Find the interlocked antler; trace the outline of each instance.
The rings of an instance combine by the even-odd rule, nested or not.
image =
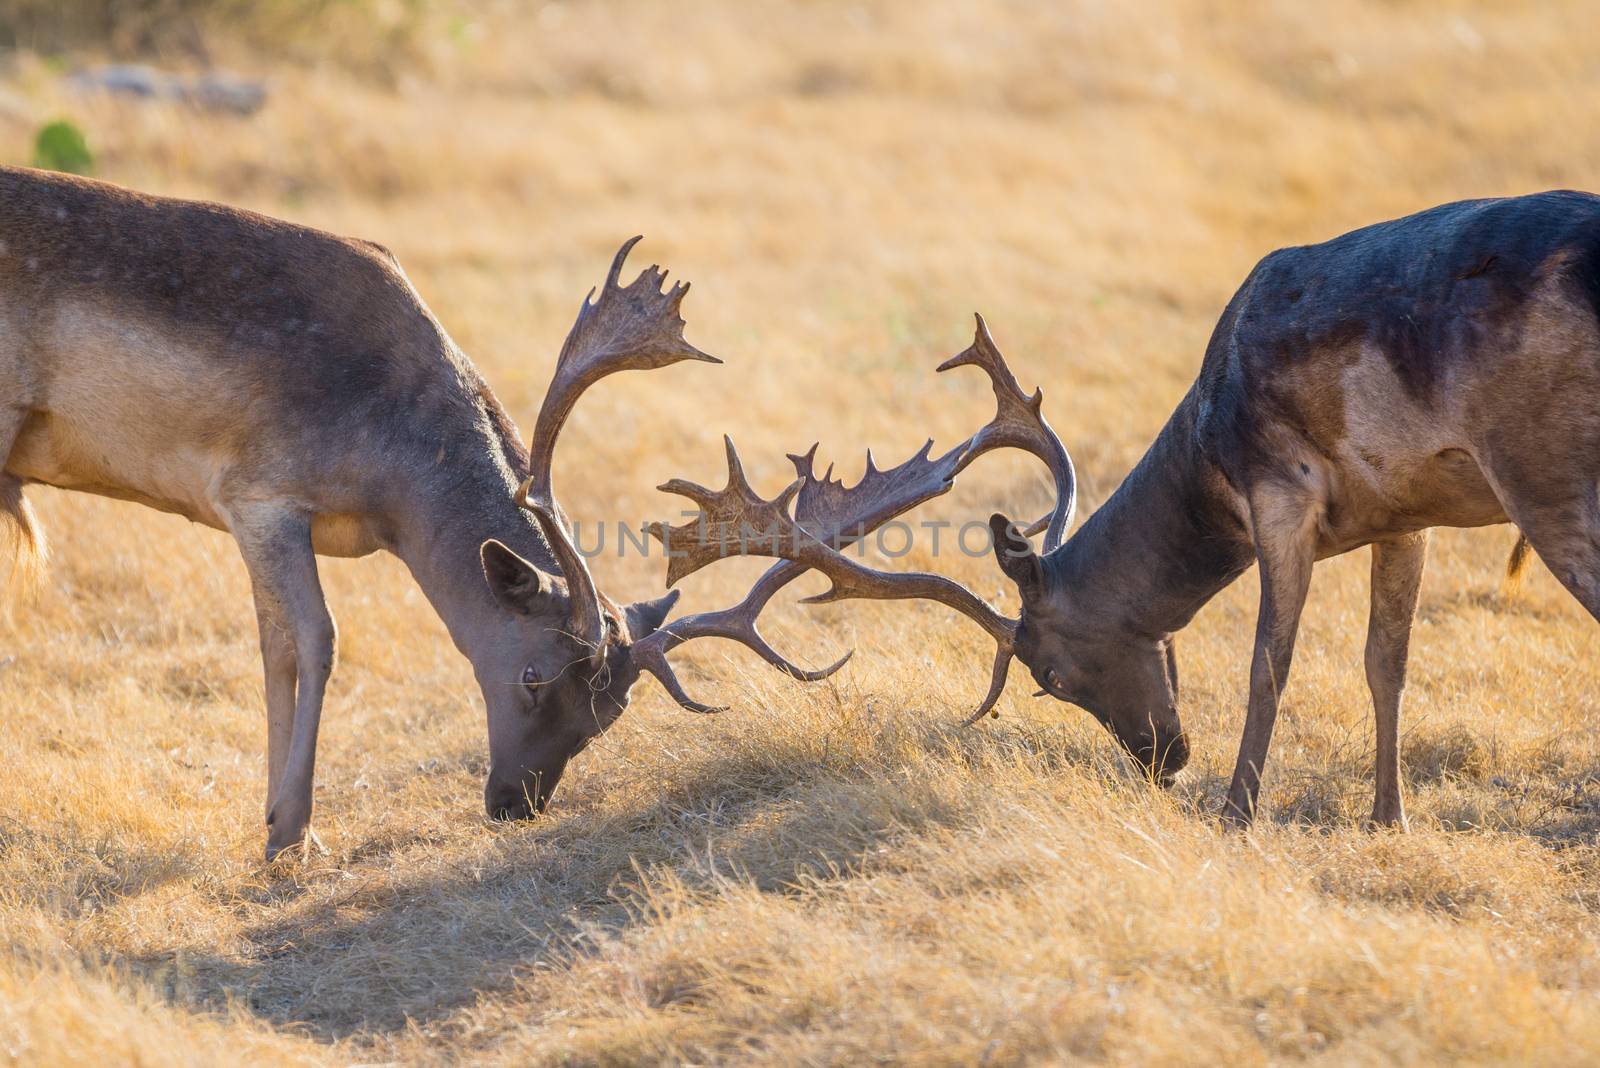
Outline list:
[[[800,480],[794,498],[796,524],[816,541],[842,549],[894,518],[952,489],[956,475],[984,452],[1003,447],[1018,447],[1042,457],[1055,475],[1058,494],[1056,508],[1031,531],[1048,526],[1046,545],[1053,548],[1069,525],[1075,500],[1075,482],[1070,458],[1041,413],[1042,393],[1024,394],[979,316],[973,346],[940,366],[940,371],[967,364],[977,365],[989,375],[999,404],[995,418],[971,438],[933,460],[931,440],[903,464],[879,471],[869,451],[866,474],[849,489],[833,477],[832,467],[819,479],[814,472],[815,444],[805,455],[790,455]],[[760,633],[756,621],[773,596],[812,566],[790,557],[767,570],[743,601],[727,609],[686,616],[633,645],[633,663],[656,676],[681,705],[699,713],[723,710],[690,699],[673,672],[666,655],[684,642],[703,637],[721,637],[740,641],[772,665],[798,679],[813,681],[828,677],[849,661],[850,653],[825,669],[801,670],[771,647]],[[990,691],[970,722],[992,709],[1002,691],[1011,655],[1009,642],[997,639],[998,649]],[[709,492],[689,484],[669,483],[664,490],[687,486],[703,494]],[[903,584],[893,596],[919,596]],[[679,567],[668,583],[694,569]],[[693,526],[700,537],[711,532],[698,522]],[[737,457],[730,457],[730,470],[736,469]]]
[[[763,500],[750,487],[731,439],[725,438],[729,471],[729,486],[717,492],[684,480],[674,480],[661,488],[694,500],[702,509],[697,517],[675,528],[653,523],[650,531],[663,543],[674,566],[669,571],[669,583],[727,555],[755,555],[777,557],[824,574],[832,584],[827,592],[804,599],[802,603],[825,603],[850,598],[887,599],[930,599],[949,606],[977,622],[998,643],[994,679],[978,716],[989,710],[998,698],[1014,648],[1017,621],[1002,615],[965,587],[943,576],[919,572],[892,573],[875,570],[849,559],[802,528],[788,513],[788,504],[797,496],[804,480],[798,479],[772,500]]]
[[[966,442],[939,458],[930,460],[931,440],[917,454],[890,471],[877,471],[869,452],[867,474],[851,489],[831,478],[832,468],[819,480],[812,469],[817,445],[803,455],[790,455],[800,480],[795,500],[799,525],[827,544],[846,547],[887,520],[949,490]],[[700,713],[724,711],[722,706],[708,706],[688,697],[665,658],[676,646],[700,637],[723,637],[741,642],[773,666],[801,681],[819,681],[838,671],[850,658],[850,653],[823,669],[803,670],[778,653],[760,633],[756,620],[774,595],[809,569],[805,565],[784,560],[768,569],[740,603],[724,610],[694,614],[675,621],[632,645],[633,663],[654,675],[682,706]]]
[[[683,337],[684,321],[678,311],[690,284],[682,281],[663,291],[666,275],[656,264],[646,269],[627,287],[617,283],[626,257],[641,237],[636,236],[620,246],[597,298],[591,289],[559,354],[553,378],[537,417],[530,446],[531,472],[518,491],[517,502],[533,512],[551,546],[569,589],[572,634],[582,643],[600,652],[605,648],[605,626],[598,591],[584,559],[572,540],[570,525],[553,494],[551,468],[556,441],[577,400],[587,388],[605,376],[621,370],[662,368],[684,360],[722,362],[690,345]]]

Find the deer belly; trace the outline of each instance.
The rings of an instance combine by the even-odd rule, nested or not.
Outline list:
[[[89,427],[44,411],[30,414],[4,465],[6,471],[22,478],[60,488],[136,502],[219,529],[226,527],[212,504],[212,490],[222,466],[214,450],[165,436],[171,431],[156,419],[134,428]]]
[[[1323,551],[1331,556],[1388,535],[1435,527],[1474,527],[1507,522],[1504,511],[1472,455],[1460,448],[1447,448],[1434,453],[1365,457],[1362,461],[1340,465],[1326,513]]]
[[[1508,522],[1507,516],[1478,464],[1471,454],[1460,448],[1447,448],[1429,457],[1412,486],[1412,509],[1432,519],[1432,526],[1472,527]]]

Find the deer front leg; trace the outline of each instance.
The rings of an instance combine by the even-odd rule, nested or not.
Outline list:
[[[1375,709],[1376,729],[1375,797],[1369,825],[1407,827],[1401,791],[1398,750],[1399,715],[1406,678],[1410,635],[1426,560],[1429,534],[1424,530],[1393,541],[1372,544],[1371,608],[1365,655],[1365,670]]]
[[[336,630],[323,598],[312,547],[309,516],[277,506],[257,505],[231,512],[233,530],[251,576],[258,617],[262,622],[262,644],[267,683],[269,750],[268,860],[305,839],[311,814],[316,744],[325,687],[333,666]]]
[[[1270,486],[1250,494],[1252,524],[1260,572],[1261,596],[1251,673],[1248,712],[1236,765],[1222,814],[1226,825],[1246,828],[1254,819],[1261,779],[1282,692],[1288,678],[1299,619],[1304,606],[1315,556],[1317,511],[1314,500],[1302,489]]]
[[[264,684],[268,734],[268,772],[264,813],[270,817],[273,801],[287,761],[293,726],[296,696],[296,658],[291,621],[282,616],[279,600],[258,587],[254,592],[264,673]]]

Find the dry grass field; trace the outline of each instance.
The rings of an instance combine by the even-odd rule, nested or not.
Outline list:
[[[1016,672],[997,721],[953,729],[985,687],[989,650],[978,628],[928,604],[773,607],[768,633],[809,664],[859,650],[835,680],[806,688],[721,642],[683,652],[685,682],[734,706],[718,718],[686,715],[647,679],[620,723],[574,763],[547,819],[507,827],[483,819],[484,717],[471,672],[395,559],[324,562],[342,648],[323,723],[315,824],[332,854],[262,865],[265,713],[245,569],[226,537],[135,506],[36,488],[29,491],[54,544],[49,580],[0,619],[0,1064],[765,1063],[1596,1063],[1600,1038],[1600,630],[1540,567],[1514,596],[1501,588],[1510,528],[1440,534],[1425,583],[1402,731],[1411,834],[1369,834],[1372,718],[1360,664],[1367,600],[1366,552],[1320,565],[1264,793],[1269,815],[1250,836],[1224,836],[1215,821],[1242,722],[1257,582],[1249,574],[1204,610],[1178,644],[1195,760],[1167,794],[1145,785],[1086,713],[1040,700]],[[1116,487],[1189,384],[1221,306],[1260,254],[1447,200],[1600,183],[1600,6],[1588,2],[963,3],[575,0],[430,7],[393,63],[337,38],[284,62],[255,41],[215,44],[214,61],[271,79],[270,103],[249,119],[76,94],[64,75],[96,54],[10,56],[0,79],[0,159],[26,164],[38,125],[66,115],[86,131],[101,177],[156,192],[214,198],[387,244],[526,429],[577,304],[623,237],[696,284],[685,306],[689,339],[727,362],[610,379],[581,403],[555,472],[575,515],[637,523],[679,506],[651,488],[676,474],[719,485],[725,431],[767,493],[789,477],[783,455],[816,441],[854,477],[869,444],[885,459],[968,435],[993,409],[977,373],[932,374],[985,313],[1024,384],[1039,383],[1096,505]],[[988,457],[918,518],[1041,512],[1049,487],[1031,460]],[[686,581],[685,610],[730,604],[760,565],[733,560]],[[601,583],[630,598],[660,590],[662,560],[600,558]],[[907,559],[1008,596],[993,562],[920,550]]]

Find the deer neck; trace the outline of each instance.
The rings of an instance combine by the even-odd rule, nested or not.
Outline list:
[[[1076,614],[1092,615],[1096,621],[1144,635],[1163,636],[1185,627],[1199,609],[1253,563],[1252,542],[1222,473],[1208,460],[1195,435],[1194,398],[1192,391],[1182,402],[1142,459],[1105,504],[1046,562],[1054,584],[1069,592]]]
[[[491,595],[481,564],[481,547],[486,540],[496,539],[543,570],[559,573],[531,515],[515,503],[514,495],[526,470],[514,457],[486,455],[472,465],[436,469],[436,475],[414,489],[393,525],[395,532],[393,547],[446,627],[456,647],[471,660],[482,646],[497,639],[504,630],[506,612]]]

